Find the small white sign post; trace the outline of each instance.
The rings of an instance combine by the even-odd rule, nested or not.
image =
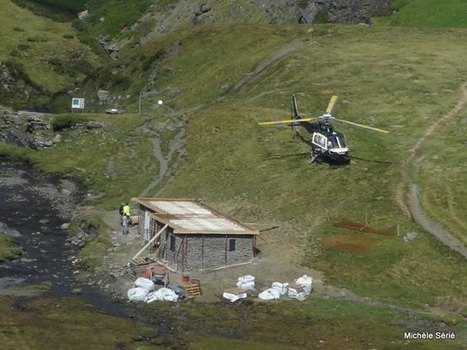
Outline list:
[[[72,98],[71,108],[72,110],[72,114],[75,110],[82,111],[83,111],[85,106],[85,99],[83,98]]]

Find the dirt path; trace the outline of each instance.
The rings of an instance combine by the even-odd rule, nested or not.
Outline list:
[[[157,136],[152,140],[153,144],[153,154],[159,163],[159,172],[158,174],[139,195],[141,197],[146,196],[150,190],[154,189],[158,185],[159,185],[164,178],[168,173],[169,168],[169,164],[175,152],[179,151],[183,146],[182,139],[185,133],[185,128],[182,128],[177,134],[171,141],[169,145],[169,151],[166,157],[164,155],[161,148],[161,142],[159,137]]]
[[[445,115],[432,124],[409,152],[409,156],[405,161],[402,170],[403,178],[396,191],[396,199],[399,205],[408,216],[412,216],[417,223],[451,249],[457,252],[467,258],[467,248],[455,237],[446,230],[440,224],[435,222],[423,213],[418,196],[420,190],[417,184],[411,182],[411,175],[416,174],[423,159],[423,157],[418,156],[418,152],[427,140],[440,126],[458,114],[465,106],[467,102],[467,82],[461,86],[461,96],[456,106]],[[404,199],[406,187],[409,186],[408,193],[408,207]]]
[[[247,73],[244,76],[232,89],[231,91],[235,92],[240,90],[244,88],[249,82],[261,76],[266,73],[268,68],[269,68],[274,64],[278,62],[287,55],[301,47],[304,43],[302,41],[297,39],[283,46],[272,54],[271,56],[262,61],[258,64],[253,72]]]

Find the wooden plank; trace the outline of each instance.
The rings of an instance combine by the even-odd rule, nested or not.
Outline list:
[[[136,259],[139,255],[153,243],[160,235],[168,226],[168,224],[166,224],[149,242],[130,260],[132,260]]]

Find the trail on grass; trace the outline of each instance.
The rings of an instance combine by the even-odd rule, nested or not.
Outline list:
[[[170,143],[168,153],[165,157],[161,149],[160,138],[158,135],[152,140],[153,146],[153,154],[159,163],[159,172],[143,191],[140,194],[140,196],[146,196],[150,191],[158,186],[170,172],[169,166],[175,152],[179,151],[183,146],[183,142],[182,140],[185,133],[185,128],[182,128]],[[248,73],[232,88],[231,92],[235,92],[241,90],[250,82],[266,73],[271,66],[281,60],[291,52],[296,50],[304,44],[299,40],[294,40],[278,49],[269,57],[258,63],[253,72]],[[204,107],[206,104],[200,104],[182,111],[176,111],[175,114],[182,115],[194,112]],[[214,101],[217,102],[223,100],[224,96],[221,97]],[[171,168],[175,167],[173,164]],[[162,190],[160,189],[158,193]]]
[[[271,56],[258,63],[253,72],[247,73],[244,76],[240,81],[236,83],[232,89],[233,93],[244,88],[247,84],[253,80],[258,78],[266,73],[269,68],[274,64],[278,62],[290,53],[300,48],[303,44],[302,40],[297,39],[283,46],[272,54]]]
[[[182,128],[177,134],[170,142],[169,147],[169,151],[165,157],[162,151],[160,138],[157,136],[152,140],[153,144],[153,154],[159,163],[159,173],[148,185],[140,194],[140,196],[146,196],[152,189],[156,188],[167,175],[169,170],[169,165],[173,157],[175,152],[180,150],[183,145],[182,139],[185,132],[185,128]]]
[[[408,216],[412,216],[417,223],[451,249],[457,252],[467,258],[467,248],[455,237],[451,234],[440,224],[435,222],[424,213],[421,207],[418,194],[420,190],[417,184],[411,182],[410,176],[416,173],[423,158],[418,156],[418,152],[424,144],[440,126],[458,114],[463,109],[467,102],[467,82],[460,87],[461,94],[460,98],[455,107],[431,125],[410,151],[409,156],[405,161],[403,165],[402,172],[403,177],[401,182],[398,186],[396,193],[396,199],[399,205]],[[409,186],[408,197],[409,204],[407,207],[404,197],[405,186]]]

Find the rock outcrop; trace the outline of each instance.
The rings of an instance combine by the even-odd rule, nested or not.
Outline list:
[[[363,23],[370,24],[373,16],[389,13],[391,8],[391,0],[257,0],[224,2],[220,3],[215,1],[200,3],[187,0],[179,0],[168,6],[153,6],[145,17],[155,22],[154,30],[148,37],[160,36],[191,25],[195,25],[218,22],[267,23],[281,24],[294,23],[308,24],[317,23]],[[131,28],[134,30],[145,21],[144,17]]]
[[[31,82],[18,67],[16,67],[12,64],[0,61],[0,100],[2,104],[15,107],[20,105],[24,108],[32,108],[38,98],[39,98],[44,94],[35,86]]]
[[[4,111],[0,113],[0,139],[6,143],[22,147],[26,147],[37,150],[42,150],[52,146],[61,140],[54,134],[51,122],[50,117],[44,115],[39,113],[29,112],[17,112]]]

